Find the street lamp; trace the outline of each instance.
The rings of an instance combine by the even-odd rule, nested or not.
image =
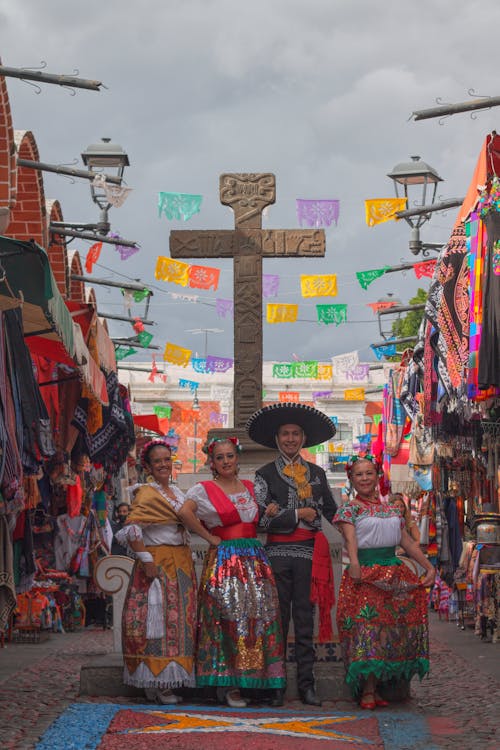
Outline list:
[[[90,174],[95,176],[109,174],[118,178],[120,185],[122,180],[125,167],[130,165],[128,156],[121,146],[111,142],[111,138],[102,138],[100,143],[89,145],[86,150],[82,152],[81,157]],[[110,226],[108,218],[108,211],[111,205],[103,187],[96,186],[94,179],[91,183],[91,194],[93,202],[100,208],[100,219],[95,228],[101,233],[105,235],[109,232]]]
[[[193,438],[194,440],[193,457],[192,461],[193,465],[193,473],[196,473],[197,462],[197,430],[198,420],[196,415],[193,422],[194,434]],[[200,410],[200,406],[198,397],[197,388],[195,388],[194,393],[192,406],[192,410],[197,412]]]
[[[412,156],[410,162],[398,163],[388,175],[393,180],[397,198],[402,197],[407,198],[407,211],[401,212],[402,216],[411,227],[411,235],[409,243],[410,250],[415,256],[426,249],[420,238],[420,227],[430,219],[431,212],[414,212],[412,216],[405,215],[412,212],[413,207],[421,208],[432,207],[435,201],[438,182],[442,181],[436,170],[421,160],[420,156]],[[428,187],[432,195],[428,197]]]
[[[402,305],[401,300],[395,297],[393,293],[389,293],[385,296],[380,298],[376,303],[382,303],[380,309],[377,310],[377,314],[379,330],[381,336],[386,341],[393,337],[394,335],[392,328],[393,324],[400,318],[400,313],[399,309]],[[382,322],[382,315],[384,315],[386,325],[384,326]],[[386,303],[391,303],[391,306],[390,306]]]

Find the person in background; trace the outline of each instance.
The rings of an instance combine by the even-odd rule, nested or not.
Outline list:
[[[434,568],[405,529],[405,523],[396,507],[382,502],[379,490],[379,467],[374,456],[352,456],[347,465],[347,474],[356,495],[337,510],[334,522],[342,533],[350,562],[342,577],[337,613],[337,620],[346,674],[346,681],[363,709],[371,710],[388,704],[379,691],[379,687],[390,680],[405,679],[409,681],[417,673],[421,678],[429,671],[427,596],[425,588],[433,585],[435,577]],[[402,546],[407,555],[424,568],[425,572],[421,580],[395,553],[398,545]]]
[[[388,499],[388,504],[397,508],[405,522],[405,529],[413,540],[419,544],[420,542],[420,532],[418,527],[411,515],[411,512],[404,499],[403,495],[400,493],[392,493]]]
[[[172,466],[171,447],[163,440],[157,439],[146,443],[141,454],[141,464],[148,474],[147,481],[137,489],[127,521],[117,535],[118,542],[129,547],[136,558],[125,600],[122,621],[122,641],[124,661],[124,683],[145,689],[147,699],[163,704],[179,703],[181,698],[173,692],[176,688],[195,686],[194,662],[196,618],[196,581],[188,536],[180,516],[185,497],[178,488],[170,485]],[[214,538],[204,528],[199,533],[209,542]]]
[[[214,537],[206,557],[199,590],[198,639],[196,662],[197,686],[216,686],[218,699],[233,708],[245,707],[247,703],[240,693],[240,688],[267,690],[283,690],[286,684],[283,645],[278,598],[273,573],[262,544],[255,536],[259,513],[252,482],[238,479],[238,455],[240,448],[237,438],[211,440],[206,448],[214,480],[199,482],[187,492],[185,502],[179,513],[186,527],[199,534],[206,527]]]
[[[124,502],[120,502],[115,510],[115,518],[111,522],[111,528],[113,533],[113,537],[111,547],[111,555],[120,555],[125,556],[129,555],[127,548],[119,543],[116,538],[116,534],[122,529],[126,522],[128,517],[130,508],[128,503]]]
[[[331,609],[334,602],[333,574],[328,541],[321,530],[322,517],[331,522],[337,508],[323,468],[301,458],[302,448],[319,444],[334,436],[335,428],[331,420],[323,413],[309,406],[300,404],[280,403],[261,408],[248,420],[247,429],[250,438],[259,444],[279,450],[278,458],[257,470],[255,477],[255,495],[261,514],[260,526],[267,534],[266,550],[273,569],[279,596],[283,633],[286,643],[291,615],[294,626],[298,689],[302,703],[318,706],[322,703],[316,694],[313,671],[315,656],[313,641],[314,609],[317,603],[319,614],[319,640],[325,641],[332,640]],[[284,693],[277,693],[272,705],[283,706]]]

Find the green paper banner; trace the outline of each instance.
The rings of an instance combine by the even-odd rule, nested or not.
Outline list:
[[[312,378],[317,379],[318,375],[318,361],[305,361],[301,362],[297,362],[293,363],[293,373],[294,377],[299,378]]]
[[[376,426],[378,426],[382,419],[382,414],[375,414],[372,416],[373,422]]]
[[[331,304],[327,305],[316,305],[318,318],[318,322],[322,323],[339,325],[347,321],[347,304]]]
[[[131,347],[129,348],[118,346],[115,351],[116,360],[120,361],[129,356],[130,356],[138,351]]]
[[[386,273],[390,266],[385,266],[380,269],[367,270],[369,271],[356,272],[356,276],[362,288],[366,290],[372,282]]]
[[[272,376],[278,378],[292,378],[294,374],[293,365],[292,363],[281,363],[273,365],[273,369]]]
[[[149,345],[153,338],[153,334],[150,333],[145,331],[143,331],[139,333],[137,337],[138,341],[142,347],[146,347]]]
[[[172,408],[171,406],[167,406],[155,405],[153,408],[153,413],[160,418],[170,418],[171,416]]]

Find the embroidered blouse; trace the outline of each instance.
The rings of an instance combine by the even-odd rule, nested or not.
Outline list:
[[[219,516],[208,496],[205,487],[200,482],[189,489],[186,495],[186,500],[191,500],[197,505],[196,516],[210,529],[223,525]],[[233,494],[225,494],[236,509],[243,523],[250,523],[254,521],[257,511],[257,505],[255,501],[251,496],[249,491],[246,489]]]
[[[404,520],[394,507],[382,503],[374,505],[366,506],[357,503],[353,500],[346,503],[338,509],[333,521],[335,525],[347,523],[355,527],[358,549],[369,548],[390,547],[399,545],[401,538],[401,531],[404,526]]]
[[[121,545],[128,546],[129,542],[142,540],[146,547],[151,546],[168,545],[177,546],[189,543],[189,534],[181,525],[163,524],[140,525],[133,523],[125,526],[117,532],[115,538]],[[182,507],[185,500],[183,493],[174,485],[169,486],[176,498],[169,497],[164,491],[161,486],[156,483],[151,484],[167,501],[176,512]]]

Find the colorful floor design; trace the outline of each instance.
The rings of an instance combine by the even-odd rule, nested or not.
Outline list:
[[[185,705],[166,707],[148,705],[140,706],[128,706],[112,704],[73,704],[50,727],[36,746],[36,750],[131,750],[181,748],[185,750],[214,748],[218,750],[251,747],[255,750],[301,750],[308,747],[349,750],[436,750],[423,718],[407,712],[382,711],[369,714],[360,711],[340,712],[319,709],[315,712],[293,708],[273,710],[251,709],[235,710],[218,706]]]

